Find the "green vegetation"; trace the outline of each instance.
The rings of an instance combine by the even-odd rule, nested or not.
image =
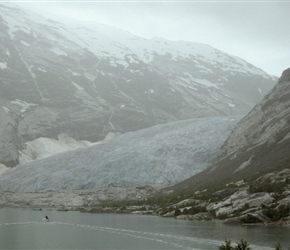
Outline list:
[[[220,248],[217,249],[222,250],[233,250],[234,249],[231,244],[231,241],[229,240],[225,240],[225,244],[218,247]]]
[[[263,214],[269,218],[273,221],[277,221],[285,217],[290,216],[290,207],[289,203],[286,205],[278,205],[274,203],[269,207],[265,207],[267,208],[263,209]]]
[[[217,248],[220,250],[251,250],[251,249],[246,240],[242,239],[236,244],[238,245],[234,246],[233,247],[230,240],[225,240],[225,244],[222,245]],[[274,250],[283,250],[283,249],[280,243],[279,243],[275,246]],[[289,247],[288,249],[290,249]]]
[[[217,249],[222,250],[249,250],[251,249],[248,244],[246,240],[241,239],[238,243],[237,241],[237,245],[234,247],[231,245],[231,241],[229,240],[225,240],[225,244],[218,247],[220,248]]]
[[[249,187],[249,191],[252,193],[262,192],[275,193],[282,193],[284,189],[287,185],[286,182],[274,182],[276,183],[266,182],[266,181],[264,182],[251,184]]]
[[[101,207],[116,207],[121,208],[119,207],[134,206],[141,206],[148,205],[148,203],[144,200],[139,200],[135,199],[137,200],[118,200],[116,201],[112,200],[108,200],[104,201],[101,203]]]

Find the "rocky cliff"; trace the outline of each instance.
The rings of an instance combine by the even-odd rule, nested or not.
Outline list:
[[[20,154],[27,149],[28,143],[39,138],[57,139],[60,135],[65,134],[74,139],[96,142],[105,138],[108,133],[123,133],[173,121],[200,117],[242,115],[248,112],[274,85],[276,78],[267,74],[260,69],[239,58],[227,54],[204,44],[185,42],[173,42],[162,39],[147,40],[124,31],[100,24],[47,19],[42,16],[20,8],[13,4],[0,4],[0,148],[0,163],[10,167],[18,165],[20,161]]]
[[[234,129],[222,147],[214,164],[209,168],[198,175],[191,178],[179,184],[177,188],[194,188],[208,187],[220,184],[243,179],[254,179],[264,174],[290,167],[290,159],[289,155],[290,143],[290,69],[286,69],[273,90],[243,118],[241,120]]]

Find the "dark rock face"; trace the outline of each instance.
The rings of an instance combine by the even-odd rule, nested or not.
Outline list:
[[[254,179],[259,177],[263,174],[276,171],[280,171],[285,168],[289,168],[290,160],[289,154],[290,142],[290,68],[283,72],[282,76],[271,92],[244,117],[236,126],[222,147],[215,163],[208,169],[198,175],[191,178],[180,184],[179,187],[198,185],[208,185],[213,179],[218,182],[224,182],[228,183],[232,180],[237,180],[249,177]]]
[[[110,132],[125,132],[134,131],[154,125],[179,120],[200,117],[237,115],[246,114],[273,86],[277,78],[268,75],[261,70],[236,57],[228,55],[209,46],[197,43],[171,42],[160,39],[147,40],[113,28],[97,24],[90,25],[80,23],[76,24],[70,23],[62,24],[6,4],[0,6],[0,101],[2,108],[0,106],[0,145],[2,149],[0,155],[0,162],[11,167],[18,164],[18,154],[25,146],[25,142],[41,137],[56,138],[60,134],[64,133],[78,140],[87,140],[94,142],[101,140]]]
[[[220,155],[220,159],[224,159],[226,157],[235,153],[243,151],[243,148],[255,147],[261,144],[270,143],[278,143],[285,139],[287,139],[289,131],[290,112],[290,69],[286,69],[283,73],[277,84],[269,94],[257,105],[254,108],[247,116],[242,119],[224,145]]]

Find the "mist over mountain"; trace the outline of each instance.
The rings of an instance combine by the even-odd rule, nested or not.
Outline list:
[[[158,38],[148,40],[118,29],[96,23],[64,21],[60,22],[49,19],[20,8],[13,4],[0,4],[0,104],[0,163],[8,167],[14,167],[20,163],[23,152],[30,151],[30,159],[33,159],[32,145],[34,141],[43,138],[55,140],[64,135],[77,141],[96,142],[103,140],[108,134],[120,134],[174,121],[205,117],[244,115],[258,102],[262,99],[275,84],[276,78],[245,61],[204,44],[183,41],[173,42]]]

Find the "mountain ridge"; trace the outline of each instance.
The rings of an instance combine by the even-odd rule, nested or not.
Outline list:
[[[229,55],[206,45],[187,42],[173,42],[162,40],[149,40],[102,25],[86,27],[84,23],[64,24],[50,20],[17,7],[1,4],[0,25],[1,47],[0,58],[0,118],[0,145],[4,145],[0,155],[0,163],[10,167],[18,166],[20,154],[26,150],[26,143],[42,138],[56,139],[63,133],[76,140],[95,142],[103,140],[110,133],[124,133],[174,121],[205,117],[244,115],[273,87],[276,79],[241,59]]]
[[[233,181],[237,181],[242,179],[253,180],[263,175],[288,168],[290,163],[289,153],[290,137],[290,87],[290,68],[284,70],[278,82],[270,93],[245,116],[239,122],[231,132],[229,136],[221,148],[214,162],[209,168],[190,178],[176,185],[176,190],[211,187],[218,186],[222,186]],[[214,178],[215,184],[211,183]]]

